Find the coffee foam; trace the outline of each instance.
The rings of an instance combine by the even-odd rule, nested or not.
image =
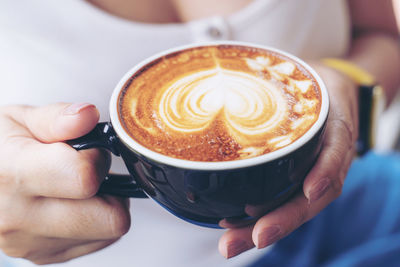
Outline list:
[[[224,117],[225,124],[228,128],[247,135],[256,135],[268,131],[276,126],[284,117],[287,109],[286,104],[277,87],[267,81],[242,72],[225,70],[218,67],[214,69],[195,73],[178,80],[168,87],[162,95],[160,103],[157,112],[165,125],[179,132],[193,132],[205,130],[214,119],[220,114]],[[253,123],[249,124],[249,120],[258,120],[257,124]]]
[[[156,152],[177,158],[200,161],[217,161],[242,159],[261,155],[288,145],[305,133],[317,119],[320,107],[320,91],[313,77],[292,61],[281,56],[258,49],[249,49],[236,46],[216,46],[212,47],[192,49],[171,55],[142,68],[139,75],[133,77],[121,95],[120,115],[125,128],[136,141]]]

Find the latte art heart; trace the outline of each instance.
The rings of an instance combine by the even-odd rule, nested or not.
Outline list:
[[[246,135],[255,135],[264,133],[279,125],[286,115],[287,105],[282,92],[277,86],[267,81],[249,74],[241,72],[215,68],[215,69],[203,71],[191,74],[176,81],[167,88],[162,94],[158,112],[162,122],[168,127],[177,131],[187,133],[191,132],[204,131],[215,119],[221,119],[227,128]],[[223,115],[223,119],[219,118]]]
[[[317,120],[321,104],[320,89],[312,76],[293,61],[276,54],[259,49],[250,49],[239,46],[211,46],[190,49],[161,58],[143,67],[130,81],[122,92],[120,102],[120,117],[124,127],[133,139],[151,150],[176,158],[198,161],[221,161],[243,159],[260,155],[276,150],[290,144],[303,135]]]

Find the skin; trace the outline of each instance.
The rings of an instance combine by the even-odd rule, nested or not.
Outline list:
[[[103,151],[94,149],[77,152],[62,141],[81,136],[89,132],[98,121],[99,115],[95,107],[87,103],[79,104],[59,103],[42,107],[10,106],[0,107],[0,145],[2,149],[0,156],[0,214],[8,214],[0,217],[0,249],[10,256],[24,258],[38,264],[62,262],[99,250],[113,243],[129,230],[130,222],[128,200],[108,196],[97,196],[96,193],[109,167],[109,155]],[[331,99],[331,108],[322,150],[318,160],[304,182],[303,191],[281,207],[266,214],[268,207],[247,207],[247,212],[259,219],[248,225],[240,225],[234,222],[222,221],[221,225],[229,229],[220,238],[218,249],[224,257],[229,258],[253,247],[263,248],[286,236],[318,213],[340,195],[346,174],[354,155],[354,144],[358,134],[357,101],[357,87],[348,77],[317,62],[310,62],[326,83]],[[384,86],[389,99],[393,96],[400,83],[398,75],[400,71],[400,53],[396,40],[398,32],[390,0],[349,0],[354,32],[354,37],[351,48],[346,58],[370,72]],[[191,10],[184,0],[163,1],[155,0],[142,1],[106,0],[92,0],[91,2],[106,11],[126,19],[156,23],[187,21],[213,14],[224,14],[234,12],[247,5],[248,0],[236,0],[227,5],[227,1],[196,0],[192,2],[199,8]],[[166,5],[159,9],[151,9],[156,3]],[[156,14],[162,9],[166,14]]]
[[[93,105],[60,103],[38,108],[23,106],[0,107],[0,143],[2,150],[0,157],[0,214],[8,214],[0,217],[0,247],[4,253],[12,257],[25,258],[37,264],[41,264],[61,262],[96,251],[113,243],[129,230],[130,222],[128,200],[109,196],[96,196],[99,187],[110,165],[110,157],[106,152],[94,149],[78,152],[61,141],[77,137],[87,133],[96,125],[100,114]]]
[[[266,247],[281,239],[315,216],[324,208],[340,195],[345,177],[354,155],[355,143],[358,135],[357,92],[357,86],[346,76],[318,62],[312,62],[311,64],[325,82],[330,95],[331,107],[321,153],[315,165],[307,176],[303,186],[303,192],[299,194],[290,201],[277,209],[262,216],[269,207],[248,207],[248,214],[261,217],[254,223],[244,227],[235,228],[236,224],[224,221],[220,224],[228,229],[220,239],[218,248],[221,254],[228,258],[235,256],[253,247],[262,248]],[[371,73],[384,88],[388,102],[392,100],[400,83],[399,75],[400,67],[400,50],[397,42],[398,30],[391,1],[367,0],[349,0],[354,35],[349,53],[345,58]]]
[[[321,153],[315,165],[307,176],[303,186],[303,192],[299,194],[290,201],[277,209],[263,216],[262,215],[269,207],[248,207],[248,214],[261,217],[254,223],[245,227],[233,228],[237,225],[225,221],[221,223],[224,227],[230,228],[221,238],[219,242],[219,250],[221,254],[228,258],[235,256],[253,247],[262,248],[270,245],[284,237],[315,216],[324,208],[340,195],[345,177],[354,155],[355,143],[358,135],[357,92],[357,86],[346,76],[317,62],[310,63],[320,75],[325,82],[330,95],[331,107]],[[398,74],[400,70],[400,51],[397,41],[398,31],[391,1],[367,0],[349,0],[350,4],[354,36],[351,49],[345,59],[349,60],[371,73],[384,88],[389,103],[398,89],[400,82]]]

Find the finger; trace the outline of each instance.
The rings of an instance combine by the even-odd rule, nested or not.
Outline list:
[[[299,193],[294,199],[277,209],[260,218],[254,226],[247,226],[243,228],[231,229],[226,232],[221,239],[219,245],[219,249],[221,254],[226,257],[233,257],[249,249],[256,244],[258,248],[263,248],[272,244],[289,234],[318,213],[336,196],[329,192],[326,196],[318,202],[313,204],[309,204],[308,201],[302,193]]]
[[[357,132],[358,124],[358,111],[357,98],[353,91],[353,88],[344,87],[340,90],[335,88],[335,90],[330,90],[330,104],[331,106],[328,119],[328,126],[331,121],[341,121],[345,128],[342,134],[347,134],[350,138],[352,144],[357,140],[358,130]]]
[[[354,152],[354,148],[351,134],[348,129],[349,128],[343,120],[335,118],[333,118],[328,123],[322,150],[316,163],[305,179],[303,189],[305,196],[312,202],[316,201],[324,195],[328,190],[332,190],[336,191],[336,195],[339,196],[342,188],[346,172],[350,165]]]
[[[337,196],[334,190],[330,190],[320,199],[313,203],[309,203],[309,202],[302,192],[298,193],[293,199],[277,209],[272,211],[259,219],[254,227],[252,234],[252,239],[258,248],[263,248],[272,244],[286,236],[299,227],[304,223],[312,218],[330,203]]]
[[[40,107],[25,107],[19,114],[19,118],[16,119],[24,124],[34,137],[38,140],[45,143],[49,143],[77,138],[87,133],[94,128],[99,118],[99,113],[93,104],[85,103],[73,104],[63,103],[59,103]]]
[[[44,146],[42,142],[50,142],[76,137],[90,130],[98,120],[98,112],[92,105],[86,104],[77,105],[57,104],[38,108],[26,107],[15,107],[10,116],[11,120],[8,126],[13,131],[13,136],[4,144],[2,156],[8,155],[3,159],[15,164],[2,165],[2,173],[8,185],[14,185],[14,191],[36,196],[75,198],[89,198],[96,193],[110,165],[110,158],[107,152],[91,150],[78,152],[63,143],[51,143]],[[41,141],[31,138],[31,134],[37,136]],[[72,110],[76,111],[77,115],[70,115]],[[25,128],[20,126],[25,124]]]
[[[125,234],[129,230],[130,224],[130,217],[129,210],[126,199],[108,196],[102,196],[84,200],[54,199],[40,199],[35,207],[35,212],[32,213],[29,222],[26,220],[24,227],[30,229],[33,235],[44,236],[54,238],[61,238],[87,240],[102,240],[118,238]]]
[[[254,244],[252,240],[252,231],[254,225],[250,225],[242,228],[231,229],[225,232],[219,241],[218,247],[220,254],[226,258],[230,258],[235,256],[254,247]]]
[[[245,250],[252,239],[259,249],[272,244],[290,233],[317,214],[340,194],[344,176],[350,164],[353,153],[352,147],[345,144],[351,144],[351,135],[347,134],[347,141],[340,142],[339,136],[346,132],[345,127],[339,119],[330,124],[327,130],[327,134],[323,150],[315,166],[306,179],[309,183],[313,180],[320,182],[320,177],[332,177],[322,179],[322,186],[317,184],[317,191],[313,191],[311,197],[312,203],[306,198],[302,192],[289,202],[259,219],[251,232],[252,227],[248,226],[244,228],[229,230],[220,246],[220,250],[221,254],[230,256],[238,254]],[[270,210],[270,205],[255,207],[250,206],[246,207],[246,212],[251,216],[260,216],[260,210]],[[220,223],[225,227],[235,227],[235,224],[230,224],[225,220]],[[226,244],[229,242],[233,244],[231,253]],[[336,142],[332,141],[336,139]],[[338,140],[340,144],[337,144]]]
[[[27,258],[33,262],[33,263],[41,265],[54,263],[58,263],[65,262],[72,259],[89,254],[102,249],[116,242],[119,239],[113,239],[109,240],[101,241],[89,242],[91,243],[75,246],[55,254],[51,256],[46,255],[45,257],[36,257],[32,259]]]
[[[103,150],[93,149],[78,152],[65,143],[42,144],[33,142],[27,142],[20,147],[20,153],[11,154],[16,165],[8,166],[12,169],[7,173],[14,181],[20,192],[30,196],[38,196],[60,198],[83,199],[90,198],[96,194],[110,166],[111,161],[109,153]]]
[[[258,220],[253,230],[252,237],[258,248],[262,248],[271,244],[286,236],[317,214],[333,200],[340,195],[345,175],[352,159],[353,151],[353,137],[350,119],[345,115],[332,112],[328,122],[322,150],[316,163],[306,178],[303,187],[304,194],[299,193],[296,197],[277,209],[272,211]]]
[[[285,202],[295,194],[298,189],[297,187],[292,187],[287,193],[277,197],[274,199],[266,203],[257,205],[246,205],[245,210],[246,214],[247,214],[252,217],[257,218],[258,218],[269,212],[279,206],[283,203]]]
[[[96,240],[64,239],[57,238],[39,237],[35,235],[32,235],[23,231],[14,232],[6,237],[1,239],[1,248],[3,252],[7,255],[11,257],[18,258],[24,258],[32,261],[33,260],[42,258],[52,256],[72,247],[85,245],[96,242],[100,241],[102,240]]]
[[[219,226],[225,228],[239,228],[253,224],[257,221],[257,218],[236,219],[226,218],[224,218],[226,219],[222,219],[219,223]]]
[[[317,162],[306,178],[303,189],[306,195],[300,193],[293,199],[279,208],[269,213],[257,221],[253,234],[253,239],[259,248],[267,246],[273,243],[287,235],[313,217],[319,212],[340,194],[345,175],[352,159],[353,151],[351,145],[351,135],[346,134],[346,127],[341,120],[332,120],[327,127],[325,139],[323,148]]]

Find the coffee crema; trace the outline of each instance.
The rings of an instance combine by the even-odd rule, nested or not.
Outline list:
[[[268,153],[289,145],[306,133],[318,118],[321,106],[321,93],[318,84],[313,76],[298,63],[280,54],[262,49],[236,45],[217,45],[192,48],[167,55],[144,66],[131,77],[120,94],[119,117],[125,129],[134,140],[151,150],[171,157],[194,161],[224,161],[244,159]]]

